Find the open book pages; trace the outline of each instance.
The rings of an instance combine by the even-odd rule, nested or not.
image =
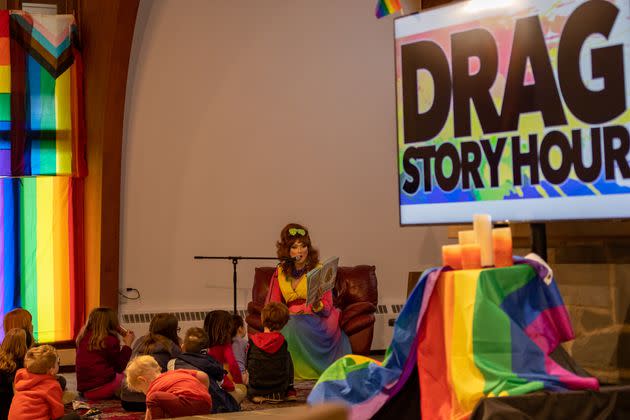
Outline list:
[[[307,299],[306,304],[313,304],[320,300],[323,294],[328,291],[333,289],[335,284],[337,271],[338,267],[339,257],[330,257],[320,266],[313,269],[307,273]]]

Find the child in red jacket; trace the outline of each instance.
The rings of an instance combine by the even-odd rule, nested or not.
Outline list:
[[[131,346],[135,338],[134,332],[128,331],[122,337],[123,347],[118,337],[120,328],[116,314],[112,309],[104,307],[93,309],[86,323],[81,330],[77,338],[76,363],[77,390],[82,393],[85,398],[92,400],[107,399],[113,397],[120,388],[123,378],[122,372],[129,361],[132,351]]]
[[[80,419],[76,413],[64,414],[64,407],[62,401],[62,392],[61,387],[55,376],[59,369],[59,358],[54,347],[47,344],[29,349],[25,356],[24,363],[25,367],[17,371],[14,384],[15,394],[9,411],[8,420],[15,420]]]
[[[145,420],[210,414],[212,409],[212,401],[208,390],[209,384],[209,378],[207,374],[201,371],[183,369],[168,371],[162,375],[160,366],[152,356],[145,355],[134,358],[128,365],[125,372],[127,385],[131,390],[146,394],[146,400],[147,408]]]

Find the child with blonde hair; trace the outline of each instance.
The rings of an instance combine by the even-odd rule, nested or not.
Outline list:
[[[201,371],[184,369],[168,371],[163,374],[157,361],[151,356],[145,355],[134,358],[129,363],[125,372],[128,389],[146,394],[146,420],[173,417],[178,417],[208,414],[212,411],[212,400],[208,391],[209,381],[208,375]]]
[[[123,378],[123,371],[130,359],[132,351],[131,346],[135,338],[134,332],[129,331],[122,336],[123,347],[117,335],[121,331],[116,313],[111,308],[100,307],[91,311],[87,321],[79,333],[76,342],[77,347],[76,354],[76,374],[78,391],[83,393],[84,397],[91,400],[109,399],[120,389]]]
[[[142,355],[150,355],[156,360],[162,371],[166,371],[169,360],[177,356],[181,353],[180,340],[178,335],[179,329],[178,320],[175,315],[167,313],[157,313],[151,320],[149,327],[149,333],[139,338],[134,345],[132,349],[132,358]],[[123,383],[121,390],[121,406],[127,411],[146,411],[146,396],[140,392],[133,392]]]
[[[8,415],[9,410],[14,393],[13,390],[13,384],[15,376],[17,370],[23,368],[24,358],[28,349],[26,342],[26,331],[22,328],[12,328],[6,334],[0,349],[0,419],[6,419]]]
[[[24,362],[25,367],[17,371],[14,382],[15,394],[9,411],[8,420],[78,419],[79,417],[75,412],[64,416],[64,407],[62,401],[62,389],[55,376],[59,369],[59,358],[55,348],[49,345],[44,345],[27,350]]]

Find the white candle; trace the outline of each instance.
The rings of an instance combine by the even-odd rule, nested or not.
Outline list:
[[[473,222],[474,230],[477,242],[480,246],[481,262],[482,267],[490,267],[494,265],[494,258],[492,236],[492,223],[491,216],[487,214],[475,214],[473,217]]]
[[[476,238],[475,231],[473,230],[468,230],[464,231],[459,231],[458,234],[459,245],[463,245],[472,244],[476,243]]]

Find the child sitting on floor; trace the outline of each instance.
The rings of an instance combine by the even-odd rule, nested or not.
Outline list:
[[[240,404],[225,390],[221,386],[225,372],[223,365],[210,356],[204,353],[208,346],[208,337],[206,333],[202,328],[196,327],[187,329],[182,346],[183,353],[168,362],[168,370],[183,369],[188,369],[201,370],[209,376],[210,380],[209,390],[213,403],[212,413],[222,413],[240,411]]]
[[[247,394],[247,389],[245,385],[239,368],[232,349],[232,316],[229,312],[222,310],[216,310],[208,313],[204,320],[204,329],[208,335],[209,343],[207,353],[216,360],[224,365],[229,374],[224,376],[223,388],[229,391],[235,400],[239,402],[243,400]]]
[[[20,308],[15,308],[4,315],[3,326],[6,335],[10,329],[17,328],[23,328],[26,333],[26,341],[27,349],[33,346],[35,342],[33,335],[32,315],[26,309]]]
[[[24,362],[25,367],[17,371],[14,383],[15,393],[8,416],[8,420],[17,420],[80,419],[76,413],[64,414],[64,406],[62,402],[62,389],[55,376],[59,369],[59,358],[54,347],[47,345],[32,348],[27,351]]]
[[[248,397],[255,403],[269,402],[276,403],[286,400],[296,401],[296,394],[293,385],[294,375],[293,364],[285,338],[280,332],[289,319],[289,310],[284,304],[277,302],[270,302],[262,309],[261,318],[264,332],[250,336],[247,363],[247,369],[249,373],[249,380]]]
[[[22,308],[16,308],[5,314],[3,321],[3,326],[5,334],[12,328],[23,328],[26,333],[26,344],[28,349],[36,345],[35,339],[33,333],[34,328],[33,326],[31,313],[27,310]],[[64,376],[60,375],[56,375],[56,378],[60,384],[62,391],[66,391],[66,380]]]
[[[197,415],[210,414],[212,409],[212,400],[208,391],[209,381],[208,375],[201,371],[184,369],[169,371],[161,375],[161,369],[156,360],[151,356],[146,355],[134,358],[128,365],[126,369],[126,381],[129,389],[146,394],[146,404],[147,408],[145,420],[174,417],[180,417]]]
[[[131,346],[135,338],[134,332],[128,331],[122,338],[122,346],[117,334],[119,334],[119,323],[115,312],[111,308],[102,307],[92,310],[86,323],[79,333],[76,342],[77,347],[76,354],[76,369],[77,389],[89,400],[111,399],[120,389],[123,377],[122,372],[130,359],[132,351]]]
[[[149,326],[149,333],[139,338],[133,346],[132,351],[132,358],[141,355],[150,355],[156,360],[162,371],[166,371],[169,360],[175,357],[181,353],[180,340],[178,335],[179,329],[178,320],[175,315],[167,313],[160,313],[153,316]],[[121,406],[127,411],[146,412],[147,407],[145,402],[146,396],[140,392],[133,392],[127,388],[124,381],[121,390]]]
[[[24,358],[27,351],[26,332],[25,328],[12,328],[7,332],[2,344],[0,351],[0,419],[7,419],[9,410],[14,393],[13,386],[15,375],[17,370],[23,368]]]
[[[243,384],[248,385],[248,375],[246,369],[247,352],[248,346],[248,341],[245,337],[246,333],[244,321],[240,315],[234,314],[232,316],[232,349],[243,379]]]

